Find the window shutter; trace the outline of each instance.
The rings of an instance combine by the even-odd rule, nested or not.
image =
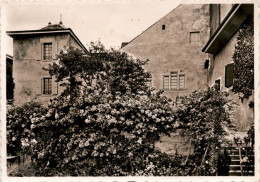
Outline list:
[[[43,59],[44,54],[43,56],[44,53],[44,45],[45,44],[41,43],[41,48],[40,57],[41,55],[40,60],[44,60]]]
[[[225,87],[227,87],[227,88],[233,85],[233,77],[234,63],[232,63],[225,66]]]
[[[165,89],[169,89],[169,76],[163,76],[163,88]]]
[[[53,95],[57,95],[58,93],[58,82],[56,82],[56,78],[54,77],[52,77],[52,93]]]
[[[43,78],[40,78],[38,82],[37,83],[37,93],[38,97],[40,95],[42,95],[43,85]]]
[[[57,48],[57,42],[52,42],[52,59],[55,60],[57,59],[57,51],[58,53]]]

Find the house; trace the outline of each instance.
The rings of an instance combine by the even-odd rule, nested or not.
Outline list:
[[[159,20],[143,32],[128,43],[122,43],[122,50],[135,57],[143,61],[149,59],[148,64],[144,66],[144,69],[151,73],[151,79],[148,84],[158,90],[164,89],[164,95],[174,100],[178,96],[183,96],[188,95],[195,90],[202,89],[207,86],[207,69],[205,69],[205,62],[207,59],[207,54],[201,52],[201,50],[207,41],[209,36],[210,30],[209,23],[210,19],[209,12],[209,5],[205,4],[182,4],[177,7]]]
[[[163,89],[164,91],[163,95],[171,98],[178,103],[178,99],[176,98],[191,94],[193,91],[203,89],[207,87],[207,62],[208,56],[204,53],[201,50],[208,40],[210,32],[210,10],[208,4],[181,4],[174,9],[128,43],[123,41],[122,46],[122,50],[135,57],[143,61],[149,59],[148,64],[144,66],[144,69],[151,73],[151,78],[147,84],[155,88],[157,91]],[[172,154],[176,152],[181,153],[184,155],[189,155],[191,148],[189,141],[187,141],[176,132],[171,134],[171,137],[165,136],[161,137],[159,141],[154,145],[159,148],[164,152]]]
[[[63,89],[59,85],[54,78],[50,77],[49,73],[41,69],[49,64],[58,61],[57,56],[61,51],[67,48],[72,47],[80,49],[86,53],[87,50],[72,30],[72,29],[65,27],[61,21],[59,24],[53,24],[49,23],[47,26],[37,30],[11,31],[7,31],[7,35],[13,38],[13,74],[15,86],[14,93],[14,105],[20,105],[33,99],[35,99],[40,102],[44,105],[47,105],[49,100],[54,97],[60,94]]]
[[[244,99],[242,103],[238,95],[231,91],[233,87],[233,82],[234,60],[233,58],[236,45],[237,45],[237,40],[241,26],[253,20],[254,14],[254,8],[253,4],[210,4],[210,37],[202,50],[203,52],[207,53],[209,58],[208,77],[208,85],[211,86],[217,83],[220,90],[229,92],[230,96],[238,105],[234,111],[233,121],[235,125],[235,130],[241,132],[247,131],[254,121],[254,116],[253,109],[249,108],[249,104],[253,99],[253,95],[248,98],[250,99]]]

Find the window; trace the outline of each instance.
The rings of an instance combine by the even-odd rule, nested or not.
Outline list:
[[[199,32],[190,32],[190,42],[199,42],[200,40],[200,36]]]
[[[47,95],[52,94],[52,78],[43,78],[43,86],[42,90],[43,88],[42,92],[43,90],[42,94]]]
[[[166,26],[165,28],[165,25],[162,25],[162,30],[165,30]]]
[[[148,77],[150,78],[147,78],[146,84],[148,87],[152,87],[152,77]]]
[[[232,63],[225,66],[225,87],[228,87],[226,88],[233,86],[233,75],[234,67],[234,63]]]
[[[171,72],[170,75],[167,75],[163,76],[163,89],[169,89],[174,90],[181,89],[185,89],[185,74],[181,74],[176,71],[175,72]]]
[[[43,60],[48,60],[52,59],[52,43],[44,43],[43,46]]]
[[[217,90],[220,91],[221,87],[220,82],[221,84],[220,79],[216,79],[218,80],[215,80],[215,85]]]

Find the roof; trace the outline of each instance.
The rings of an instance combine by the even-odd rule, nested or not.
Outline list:
[[[61,21],[59,24],[53,24],[49,23],[48,26],[42,28],[37,30],[32,30],[14,31],[8,31],[6,32],[8,36],[13,37],[11,38],[19,37],[27,35],[34,35],[49,34],[53,34],[68,33],[72,36],[74,40],[78,43],[85,53],[88,53],[88,51],[79,39],[72,30],[71,28],[67,28],[64,26],[63,25]]]
[[[174,11],[181,6],[183,5],[181,4],[180,4],[172,10],[164,16],[150,26],[138,35],[131,40],[132,41],[126,42],[128,43],[123,45],[125,46],[122,47],[122,45],[121,45],[121,49],[125,47],[127,46],[136,39],[140,36],[145,32],[147,31],[157,23],[165,17]]]
[[[227,15],[216,30],[212,35],[202,50],[203,52],[208,53],[215,55],[221,50],[235,33],[239,30],[240,26],[248,16],[253,16],[254,12],[254,4],[236,4],[238,5],[234,5]]]
[[[40,29],[43,30],[51,30],[62,29],[66,29],[66,28],[61,21],[60,23],[59,21],[59,24],[51,24],[51,22],[49,22],[47,26]]]

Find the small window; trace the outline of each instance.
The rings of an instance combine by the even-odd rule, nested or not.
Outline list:
[[[220,79],[216,79],[218,80],[215,80],[215,85],[217,90],[220,91],[221,87],[221,84]]]
[[[200,36],[199,32],[190,32],[190,42],[199,42],[200,40]]]
[[[148,87],[152,87],[152,77],[148,77],[150,78],[147,78],[146,84]]]
[[[48,60],[52,59],[52,43],[44,43],[43,46],[43,60]]]
[[[43,78],[43,90],[42,94],[47,95],[52,94],[52,78]]]
[[[165,28],[165,25],[162,25],[162,30],[165,30],[166,26]]]
[[[233,86],[233,75],[234,67],[234,63],[232,63],[225,66],[225,87],[228,87],[226,88]]]

